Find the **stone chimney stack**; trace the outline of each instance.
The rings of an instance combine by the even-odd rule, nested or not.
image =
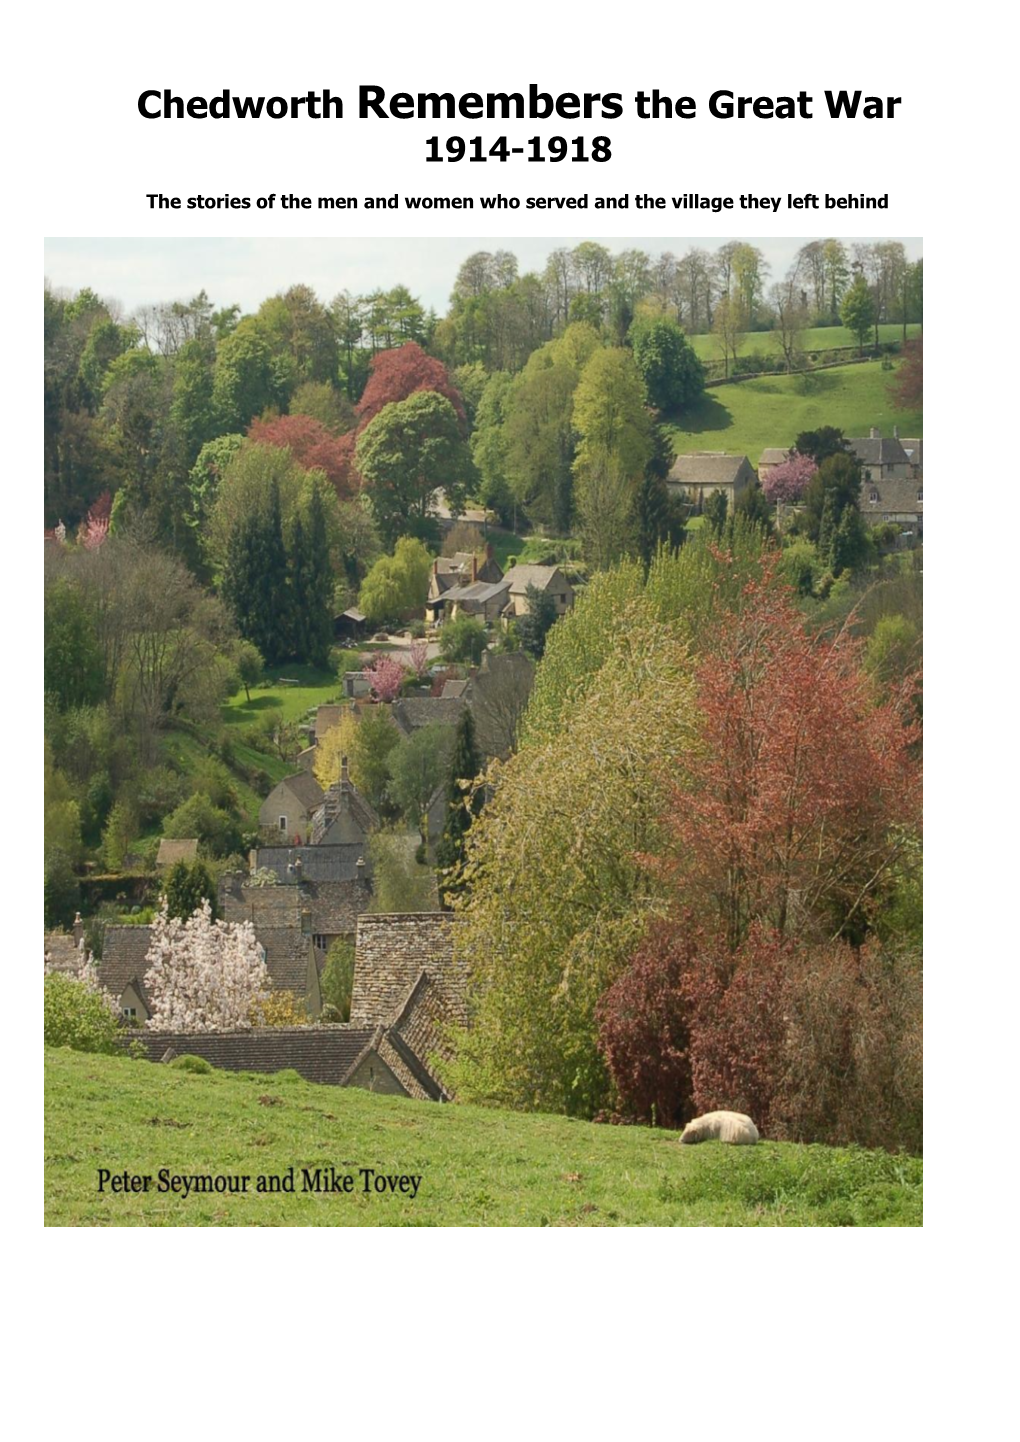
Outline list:
[[[307,908],[303,908],[301,912],[301,933],[306,936],[311,934],[311,911]]]
[[[471,570],[471,577],[472,583],[477,582],[478,576],[478,558],[476,553],[472,553]]]

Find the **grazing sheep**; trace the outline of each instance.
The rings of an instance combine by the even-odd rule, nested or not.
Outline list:
[[[727,1143],[740,1145],[755,1144],[759,1139],[757,1128],[749,1116],[731,1111],[713,1111],[688,1122],[680,1137],[681,1144],[694,1144],[709,1140],[717,1140]]]

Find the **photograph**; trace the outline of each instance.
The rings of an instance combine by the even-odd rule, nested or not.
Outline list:
[[[826,237],[836,217],[801,218],[808,234],[752,237],[51,237],[44,244],[44,866],[45,1222],[48,1227],[922,1227],[923,244],[919,237]]]

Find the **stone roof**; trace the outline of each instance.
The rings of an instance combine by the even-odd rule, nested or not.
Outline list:
[[[128,985],[134,983],[143,1003],[151,1010],[151,1006],[144,988],[144,979],[148,966],[146,959],[151,937],[151,926],[106,926],[103,939],[103,954],[98,963],[99,983],[118,1000]]]
[[[912,477],[897,477],[862,482],[860,494],[860,510],[865,519],[887,516],[921,516],[923,512],[923,501],[919,499],[922,489],[922,481]],[[877,494],[878,499],[873,502],[871,494]]]
[[[670,483],[682,485],[735,484],[743,467],[749,467],[746,455],[736,455],[717,452],[695,452],[677,456],[667,478]]]
[[[256,930],[256,940],[265,952],[266,964],[274,990],[291,992],[298,1000],[304,1000],[308,992],[309,976],[309,964],[312,959],[314,950],[311,935],[303,933],[300,929],[288,926],[259,926]]]
[[[864,438],[851,438],[847,441],[853,452],[864,466],[873,466],[905,465],[909,463],[909,459],[898,437],[882,437],[874,430],[871,436]]]
[[[299,881],[337,881],[350,880],[371,876],[371,864],[366,844],[362,842],[293,847],[276,846],[260,847],[249,856],[253,870],[264,868],[273,870],[283,884]],[[300,862],[300,868],[291,869],[296,862]]]
[[[321,805],[324,795],[323,789],[311,770],[304,769],[295,774],[284,778],[277,785],[287,789],[298,801],[305,810],[310,811]]]
[[[777,447],[767,447],[762,450],[759,457],[759,470],[763,467],[777,466],[785,463],[790,458],[788,449]]]
[[[283,927],[300,930],[304,903],[301,886],[293,885],[248,886],[244,884],[246,879],[243,873],[229,873],[222,877],[219,888],[219,908],[224,920],[232,923],[251,921],[258,929],[264,926]]]
[[[427,972],[433,984],[441,990],[452,1019],[466,1019],[466,971],[461,961],[454,956],[453,940],[455,923],[447,912],[365,915],[358,917],[351,1023],[390,1025],[398,1019],[422,972]]]
[[[311,817],[312,827],[311,838],[312,845],[320,845],[334,823],[343,815],[347,815],[365,835],[379,827],[379,817],[370,804],[361,794],[345,774],[322,794],[321,804]]]
[[[371,901],[372,889],[366,878],[346,881],[316,881],[303,883],[300,889],[305,898],[305,904],[310,914],[310,932],[318,936],[355,936],[358,916],[367,911]]]
[[[338,724],[343,713],[349,709],[345,704],[322,704],[317,707],[314,726],[315,742],[319,743],[332,727]]]
[[[47,969],[52,972],[60,972],[68,974],[77,974],[81,967],[83,959],[83,954],[73,934],[56,931],[51,931],[44,934],[44,953]]]
[[[470,683],[469,679],[449,679],[444,684],[440,699],[458,698],[463,696]]]
[[[160,838],[156,859],[157,866],[170,866],[179,861],[190,863],[197,859],[199,842],[197,838],[185,839]]]
[[[138,1039],[146,1049],[150,1060],[158,1063],[169,1050],[178,1056],[188,1054],[203,1057],[213,1065],[227,1070],[266,1073],[292,1069],[307,1080],[322,1084],[341,1085],[374,1038],[374,1029],[335,1025],[311,1025],[299,1027],[263,1027],[237,1032],[172,1033],[144,1030],[125,1033],[125,1044]]]
[[[901,444],[911,464],[918,468],[923,468],[923,438],[900,438]]]
[[[434,1060],[449,1061],[453,1055],[448,1029],[457,1018],[442,988],[427,971],[423,970],[412,987],[388,1034],[398,1036],[412,1055],[416,1057],[431,1079]]]
[[[464,696],[444,696],[438,697],[404,697],[393,702],[390,711],[391,717],[404,735],[408,736],[424,726],[434,723],[456,725],[466,704]]]
[[[516,594],[524,594],[530,585],[541,591],[547,590],[558,574],[565,581],[557,566],[545,566],[533,564],[519,564],[507,571],[503,580],[510,592]]]

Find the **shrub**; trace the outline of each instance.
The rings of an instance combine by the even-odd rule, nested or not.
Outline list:
[[[211,1073],[214,1069],[211,1063],[204,1058],[190,1054],[183,1054],[174,1058],[169,1064],[174,1069],[194,1074],[202,1075]]]
[[[484,624],[475,617],[460,615],[446,622],[441,630],[441,648],[444,659],[456,663],[478,665],[486,648],[486,634]]]
[[[355,952],[353,943],[338,938],[330,946],[322,976],[321,991],[323,1001],[322,1020],[349,1021],[353,987]]]
[[[253,1026],[280,1027],[303,1026],[308,1024],[308,1016],[304,1007],[299,1005],[292,992],[287,991],[272,991],[260,1001],[253,1005],[250,1017]]]
[[[49,1046],[67,1046],[74,1050],[112,1055],[117,1052],[118,1020],[102,993],[74,977],[54,972],[44,979],[44,1043]]]

